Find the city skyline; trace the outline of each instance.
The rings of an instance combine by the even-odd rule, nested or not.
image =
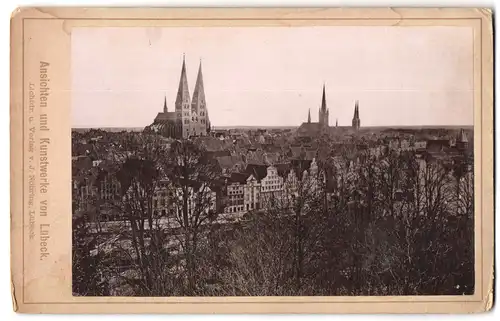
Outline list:
[[[287,29],[287,28],[203,28],[129,28],[124,32],[116,28],[79,28],[74,31],[72,39],[73,84],[72,107],[73,127],[146,127],[161,109],[166,96],[169,111],[173,111],[180,76],[182,60],[185,53],[189,91],[193,90],[200,61],[203,65],[207,106],[213,127],[248,126],[298,126],[307,119],[308,109],[312,110],[312,120],[317,121],[317,110],[321,103],[322,85],[326,84],[326,100],[330,113],[329,120],[332,125],[338,119],[340,127],[350,125],[354,110],[354,101],[359,100],[360,114],[366,127],[389,126],[469,126],[473,124],[472,33],[468,28],[458,27],[407,28],[385,27],[315,27]],[[261,50],[253,55],[248,54],[247,49],[258,45]],[[318,40],[327,37],[340,44],[325,44]],[[431,42],[435,50],[423,52],[417,49],[428,49]],[[217,42],[222,36],[227,42]],[[221,56],[225,50],[229,56]]]

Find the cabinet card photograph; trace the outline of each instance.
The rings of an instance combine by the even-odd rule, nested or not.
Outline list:
[[[19,162],[13,169],[13,309],[30,313],[162,313],[423,313],[460,313],[488,311],[493,303],[493,158],[492,37],[491,11],[483,9],[199,9],[21,9],[13,18],[12,97],[12,159]]]

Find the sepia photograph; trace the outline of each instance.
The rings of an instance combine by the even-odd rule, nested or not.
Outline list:
[[[192,297],[287,296],[370,296],[471,295],[475,294],[474,199],[474,66],[473,28],[458,26],[177,27],[77,27],[71,31],[71,80],[72,296]]]
[[[494,284],[493,47],[492,10],[477,8],[145,8],[19,8],[11,18],[11,103],[10,107],[11,221],[11,289],[13,310],[22,313],[296,314],[363,313],[387,314],[472,313],[490,311],[494,304]]]

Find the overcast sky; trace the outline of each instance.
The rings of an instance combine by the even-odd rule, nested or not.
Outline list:
[[[201,58],[207,106],[212,126],[258,125],[265,126],[293,126],[307,120],[307,111],[311,109],[312,121],[317,121],[323,83],[326,84],[327,105],[330,110],[330,124],[350,125],[353,114],[355,100],[359,100],[361,126],[428,125],[473,125],[473,29],[466,27],[324,27],[148,28],[129,28],[75,28],[72,32],[72,117],[73,127],[142,127],[150,124],[158,112],[162,111],[165,94],[169,110],[173,111],[179,80],[183,54],[185,53],[189,88],[192,95]]]

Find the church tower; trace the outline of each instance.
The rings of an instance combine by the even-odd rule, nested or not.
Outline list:
[[[193,135],[202,136],[206,136],[209,128],[208,111],[206,105],[204,89],[201,59],[200,63],[196,82],[191,104],[192,121],[193,129],[194,130]]]
[[[166,95],[164,99],[163,113],[166,113],[164,114],[168,113],[167,103],[166,99]]]
[[[359,103],[357,100],[355,103],[355,108],[354,115],[352,121],[352,128],[356,130],[359,130],[360,126],[359,109]]]
[[[462,128],[459,133],[457,138],[456,145],[457,149],[462,150],[466,150],[468,147],[468,139],[466,134],[463,128]]]
[[[191,104],[189,91],[187,79],[185,62],[185,58],[183,55],[183,60],[180,79],[179,86],[175,103],[175,108],[177,119],[177,121],[181,122],[182,132],[182,137],[187,138],[192,135],[191,122]]]
[[[322,101],[321,106],[319,112],[319,123],[321,127],[329,127],[329,110],[327,109],[326,102],[325,85],[323,85]]]
[[[310,110],[309,108],[308,115],[308,121],[306,122],[311,123],[311,117]]]

